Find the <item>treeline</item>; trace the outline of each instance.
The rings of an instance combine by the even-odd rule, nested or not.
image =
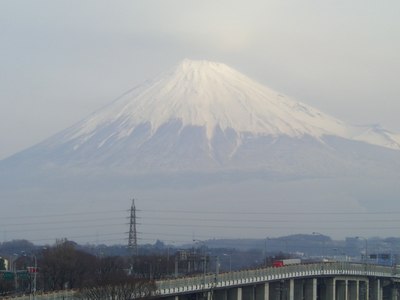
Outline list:
[[[159,279],[172,278],[203,273],[204,267],[208,273],[226,272],[237,270],[270,266],[274,260],[289,257],[289,253],[275,252],[277,253],[267,252],[260,249],[249,249],[245,251],[222,247],[218,248],[210,248],[203,244],[179,250],[171,244],[166,245],[159,240],[153,245],[143,245],[138,248],[138,254],[130,256],[129,251],[125,246],[87,245],[82,246],[66,239],[59,239],[52,245],[36,246],[25,240],[5,242],[0,245],[0,254],[7,258],[9,264],[8,269],[15,273],[33,269],[37,265],[36,282],[36,289],[37,293],[56,291],[68,289],[80,290],[85,299],[97,299],[98,293],[110,293],[114,295],[121,293],[121,297],[129,294],[133,296],[137,292],[141,295],[149,295],[155,288],[154,281]],[[29,276],[17,276],[12,279],[8,278],[0,278],[0,294],[5,295],[20,293],[33,293],[35,286],[34,273]],[[5,267],[0,261],[0,269]]]
[[[126,250],[124,255],[110,255],[110,247],[83,247],[66,239],[59,239],[52,245],[36,246],[26,241],[18,241],[8,242],[4,249],[13,250],[5,254],[9,263],[8,269],[14,273],[14,278],[0,278],[0,291],[1,295],[32,294],[36,285],[36,292],[40,293],[71,289],[79,290],[82,297],[86,299],[98,299],[99,294],[118,295],[116,299],[120,296],[125,297],[128,293],[134,300],[140,295],[150,295],[155,289],[155,280],[203,273],[204,268],[210,273],[226,271],[233,269],[257,267],[264,264],[258,251],[243,252],[225,248],[213,249],[201,246],[178,251],[174,248],[165,245],[159,241],[151,247],[140,247],[138,255],[129,255]],[[33,272],[27,277],[16,274],[34,269],[37,265],[36,280]],[[204,261],[204,253],[206,253],[206,258]]]
[[[26,253],[12,256],[10,260],[13,278],[0,278],[0,292],[3,296],[27,293],[33,293],[36,285],[36,293],[72,289],[80,291],[77,296],[83,299],[104,299],[104,297],[112,299],[147,299],[155,290],[155,282],[148,277],[144,277],[137,273],[132,272],[133,261],[128,257],[94,255],[75,248],[75,243],[63,239],[50,246],[48,245],[31,253]],[[30,271],[28,276],[21,276],[26,270]],[[35,276],[35,264],[37,268]]]

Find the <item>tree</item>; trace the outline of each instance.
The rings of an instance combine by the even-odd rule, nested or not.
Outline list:
[[[108,299],[112,300],[129,299],[149,299],[154,293],[156,289],[155,283],[149,279],[138,278],[128,274],[124,268],[124,262],[122,258],[116,257],[107,257],[98,259],[96,268],[90,280],[86,282],[85,286],[81,288],[77,294],[78,299],[89,299],[93,300]]]
[[[76,296],[78,299],[99,300],[105,299],[112,300],[140,299],[148,299],[152,297],[156,289],[156,286],[154,282],[146,279],[141,279],[131,276],[127,276],[123,278],[120,277],[107,283],[105,282],[99,285],[88,286],[80,289]]]
[[[69,276],[68,280],[70,288],[78,288],[84,285],[85,282],[91,275],[95,270],[96,260],[97,260],[95,256],[80,250],[75,250],[74,254],[75,254],[74,266],[69,272]]]
[[[41,272],[44,279],[43,286],[45,290],[62,290],[68,288],[77,288],[81,287],[88,276],[93,272],[96,260],[96,258],[92,255],[79,250],[75,250],[75,244],[65,239],[57,240],[53,247],[47,246],[43,249],[40,264]]]
[[[1,257],[0,258],[0,270],[5,270],[6,269],[5,266],[5,259]]]
[[[7,296],[12,292],[15,290],[14,281],[13,279],[5,279],[1,277],[0,278],[0,296]]]
[[[13,280],[8,279],[4,279],[1,275],[0,280],[0,294],[1,296],[5,296],[11,292],[14,288]],[[6,270],[5,265],[5,259],[1,257],[0,258],[0,270]]]

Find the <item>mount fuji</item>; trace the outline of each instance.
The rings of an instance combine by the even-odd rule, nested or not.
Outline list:
[[[261,172],[279,177],[304,177],[350,175],[371,175],[382,172],[398,173],[400,169],[400,136],[386,130],[378,125],[368,126],[349,125],[313,108],[267,88],[223,64],[204,61],[193,61],[185,59],[172,69],[130,91],[78,123],[40,143],[2,161],[0,166],[3,170],[7,166],[14,168],[18,166],[44,171],[50,168],[69,168],[97,172],[103,170],[133,174],[239,172]]]
[[[133,89],[76,124],[29,148],[0,161],[0,196],[4,203],[12,203],[6,210],[11,216],[28,217],[43,210],[56,217],[67,213],[79,223],[78,216],[93,214],[93,210],[112,212],[119,208],[124,212],[131,204],[114,199],[146,199],[138,202],[143,219],[152,220],[169,220],[167,225],[143,224],[141,228],[151,240],[151,234],[177,241],[178,237],[193,240],[195,230],[202,232],[200,238],[216,237],[265,237],[265,228],[271,232],[267,235],[290,234],[295,230],[311,232],[317,229],[340,238],[351,235],[381,235],[383,229],[398,233],[398,228],[391,223],[383,224],[382,215],[367,215],[375,219],[373,224],[365,223],[366,217],[360,213],[400,210],[398,201],[400,170],[400,136],[377,125],[351,125],[263,86],[223,64],[204,61],[193,61],[185,59],[173,68]],[[103,218],[98,228],[82,225],[75,230],[76,236],[97,236],[99,227],[102,233],[116,236],[113,225],[107,226]],[[1,219],[0,226],[23,237],[23,231],[15,230],[6,219]],[[243,211],[251,217],[249,226],[238,226]],[[55,228],[52,237],[73,236],[72,229],[65,232]],[[210,220],[210,210],[218,212],[219,220]],[[35,235],[49,236],[48,231],[35,230]],[[125,222],[117,230],[118,234],[127,231]],[[223,226],[219,217],[229,210]],[[195,212],[197,217],[190,221],[186,215]],[[123,220],[127,215],[119,215],[109,219]],[[263,225],[256,228],[254,222]],[[174,214],[166,219],[165,214]]]

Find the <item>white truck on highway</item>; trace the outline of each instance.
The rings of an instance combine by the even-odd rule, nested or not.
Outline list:
[[[286,259],[282,260],[278,260],[273,262],[272,266],[275,267],[284,266],[286,265],[299,264],[301,263],[301,259]]]

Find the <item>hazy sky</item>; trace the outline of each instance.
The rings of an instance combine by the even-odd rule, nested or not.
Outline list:
[[[1,141],[0,160],[28,147],[71,125],[113,100],[128,90],[172,67],[184,58],[222,62],[269,87],[345,121],[355,124],[381,124],[390,130],[400,134],[400,32],[400,1],[342,1],[307,1],[233,1],[99,1],[4,1],[0,1],[0,137]]]

